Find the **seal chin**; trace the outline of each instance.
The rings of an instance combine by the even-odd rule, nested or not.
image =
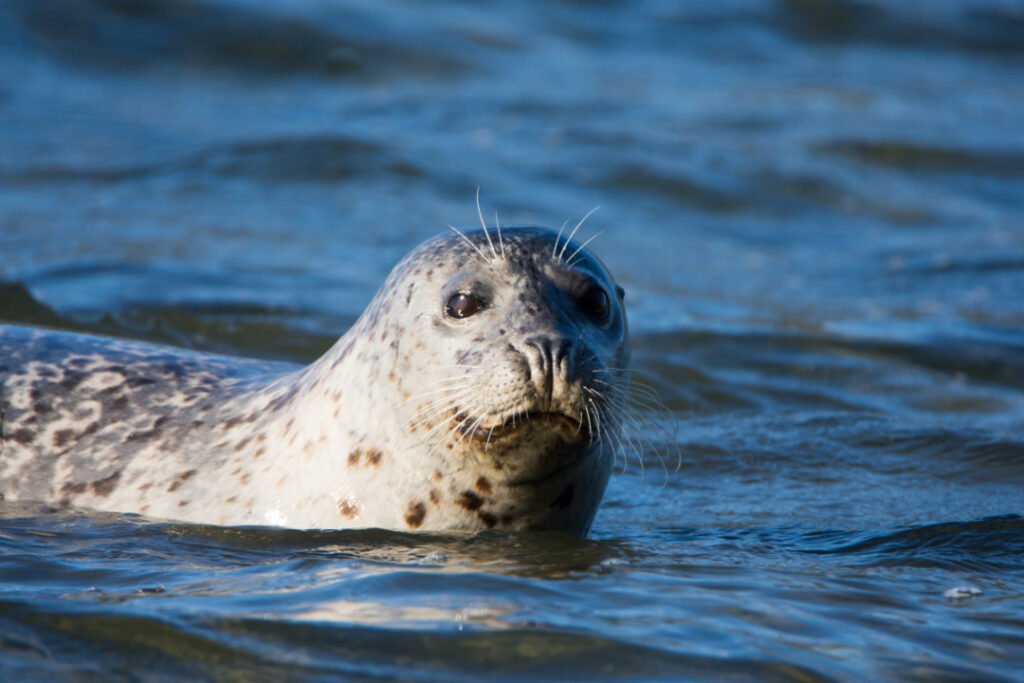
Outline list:
[[[589,449],[580,446],[561,452],[559,458],[551,458],[546,460],[541,468],[521,472],[508,480],[508,486],[515,488],[524,488],[535,487],[544,488],[558,482],[578,479],[578,470],[585,462],[590,454]]]
[[[586,467],[597,445],[587,426],[586,420],[562,412],[530,411],[490,423],[486,426],[480,426],[466,437],[479,464],[493,470],[493,474],[510,487],[523,488],[538,487],[542,489],[552,486],[565,479],[576,479],[579,467]]]

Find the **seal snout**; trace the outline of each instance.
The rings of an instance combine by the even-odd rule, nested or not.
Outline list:
[[[549,335],[533,335],[525,340],[525,349],[519,351],[527,360],[529,372],[540,402],[539,409],[550,410],[556,399],[556,392],[570,383],[574,378],[574,369],[570,349],[572,345],[571,341],[561,338],[552,339]]]

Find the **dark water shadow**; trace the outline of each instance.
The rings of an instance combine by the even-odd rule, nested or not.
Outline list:
[[[853,534],[831,531],[818,531],[805,534],[797,552],[826,556],[837,556],[861,565],[880,567],[917,567],[981,571],[996,569],[1005,570],[1020,570],[1024,559],[1024,517],[1014,514],[976,520],[918,525],[882,533],[861,533]]]
[[[81,313],[72,315],[59,312],[38,299],[21,282],[0,282],[0,322],[5,322],[145,341],[201,351],[280,361],[307,363],[322,355],[355,320],[339,317],[335,320],[323,321],[328,328],[337,327],[337,333],[319,332],[303,322],[324,317],[316,312],[287,307],[237,302],[215,302],[160,304],[137,304],[112,312],[96,315]],[[117,266],[93,266],[103,275],[118,270]],[[72,277],[76,275],[64,273],[48,273],[49,277]],[[142,276],[151,275],[155,268],[149,268]]]
[[[61,510],[42,504],[0,500],[0,542],[20,552],[30,550],[41,555],[61,555],[80,542],[91,552],[95,541],[105,545],[104,552],[115,558],[119,553],[145,561],[146,553],[153,550],[152,558],[179,556],[208,557],[218,564],[310,559],[329,561],[343,560],[398,568],[411,565],[439,570],[453,568],[522,577],[555,578],[602,570],[604,564],[629,560],[635,552],[627,541],[586,539],[559,532],[527,532],[512,534],[489,531],[472,534],[408,533],[379,529],[329,530],[302,530],[266,527],[227,527],[158,521],[131,514],[75,510]],[[163,569],[161,559],[153,567]]]

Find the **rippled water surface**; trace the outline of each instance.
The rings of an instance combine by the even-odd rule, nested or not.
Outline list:
[[[559,226],[601,206],[581,230],[626,288],[638,375],[668,407],[637,415],[636,452],[625,453],[588,539],[549,534],[458,537],[391,533],[216,528],[0,503],[0,677],[6,680],[563,679],[594,680],[1024,680],[1024,4],[1017,0],[629,2],[265,2],[230,0],[7,0],[0,10],[0,318],[273,359],[310,361],[352,323],[396,261],[420,241],[454,225],[473,226],[478,186],[485,214],[509,223]]]

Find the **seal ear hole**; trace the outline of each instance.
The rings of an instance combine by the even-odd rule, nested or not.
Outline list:
[[[624,301],[625,295],[625,291],[622,286],[617,285],[616,288],[616,292],[617,296],[620,301]]]
[[[598,324],[606,323],[609,319],[611,310],[609,297],[605,290],[596,286],[588,289],[582,296],[577,299],[577,307],[594,322]]]
[[[445,313],[450,317],[460,319],[472,316],[484,308],[484,302],[479,298],[470,293],[460,292],[452,296],[448,301],[445,308]]]

